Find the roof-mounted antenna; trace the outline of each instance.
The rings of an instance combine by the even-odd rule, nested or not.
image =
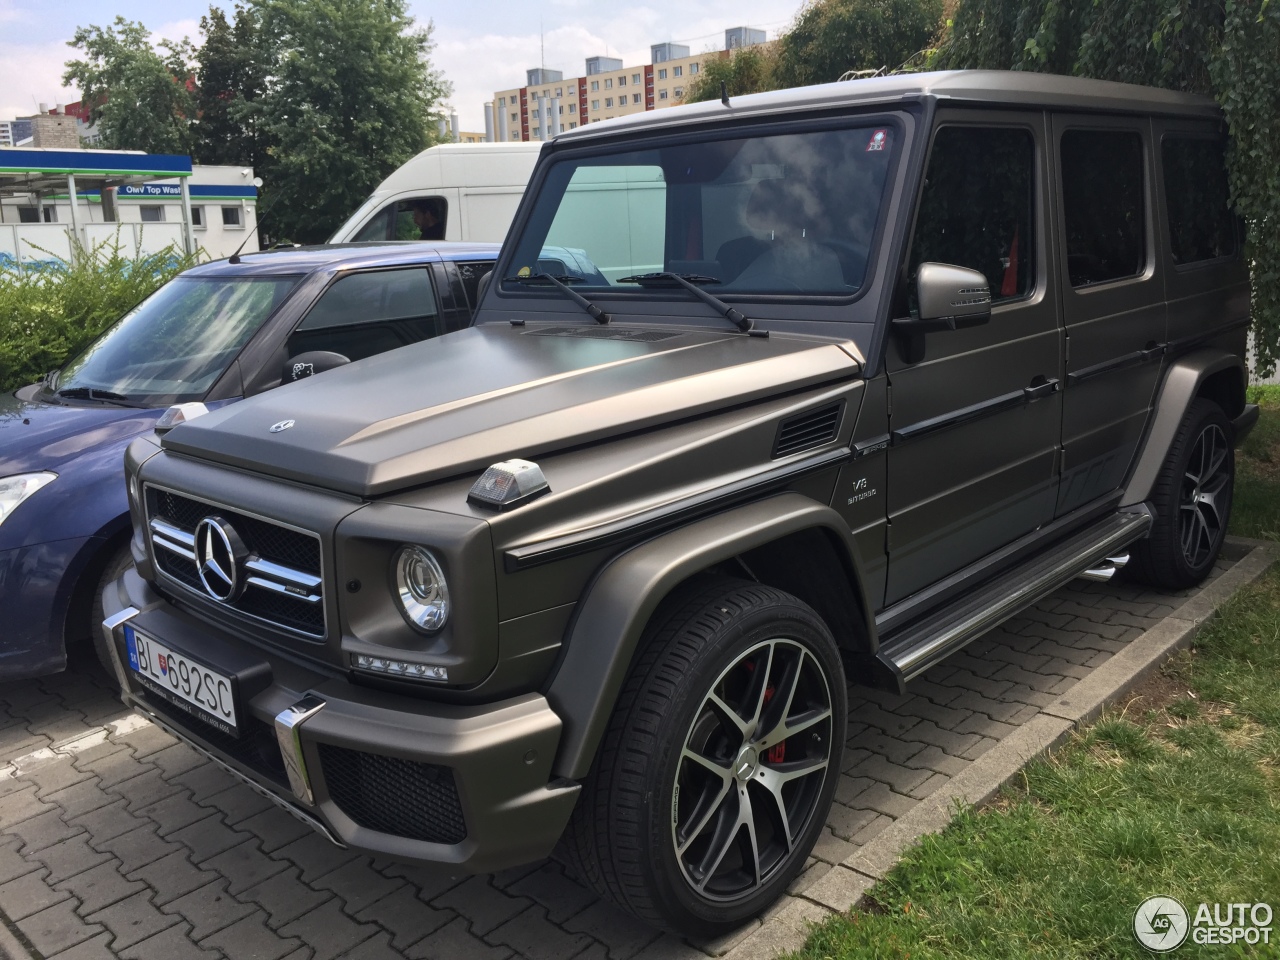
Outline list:
[[[261,223],[284,192],[277,192],[270,200],[260,216],[257,211],[255,201],[255,224],[253,229],[249,232],[233,254],[228,258],[228,262],[235,265],[241,262],[240,255],[248,241],[257,233]],[[259,187],[263,184],[260,177],[254,177],[254,187]]]
[[[724,106],[728,107],[730,104],[729,96],[727,92],[727,82],[722,80],[721,83],[721,101]]]

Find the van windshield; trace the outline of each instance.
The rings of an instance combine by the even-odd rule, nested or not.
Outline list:
[[[119,320],[87,348],[50,377],[44,391],[66,399],[115,402],[151,407],[200,400],[295,285],[297,277],[206,279],[178,277]]]
[[[646,273],[669,272],[698,277],[715,295],[748,294],[851,296],[863,287],[898,132],[892,126],[860,126],[709,141],[559,160],[550,168],[530,217],[516,243],[507,275],[551,274],[576,280],[575,289],[636,290],[635,284],[620,281]],[[502,288],[510,294],[531,293],[529,286],[509,281]]]

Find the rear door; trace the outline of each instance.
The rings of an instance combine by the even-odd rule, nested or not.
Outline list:
[[[943,262],[977,269],[987,276],[993,302],[991,320],[984,326],[927,334],[924,360],[913,363],[896,341],[888,347],[892,441],[888,456],[889,564],[885,602],[891,605],[1028,532],[1052,518],[1057,489],[1056,457],[1060,434],[1061,333],[1057,318],[1055,281],[1045,241],[1049,207],[1045,118],[1042,113],[940,111],[910,250],[903,300],[914,300],[915,274],[921,262]]]
[[[1058,169],[1061,255],[1058,261],[1068,357],[1063,395],[1063,478],[1055,513],[1062,515],[1121,487],[1145,428],[1162,362],[1166,333],[1163,272],[1155,254],[1151,127],[1148,119],[1057,115],[1052,121]]]

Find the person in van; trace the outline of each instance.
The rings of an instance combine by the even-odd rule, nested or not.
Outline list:
[[[425,240],[442,241],[445,237],[445,223],[438,198],[421,198],[413,201],[413,219],[416,226],[421,232],[420,239]]]

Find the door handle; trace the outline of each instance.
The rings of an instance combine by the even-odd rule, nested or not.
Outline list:
[[[1059,382],[1056,378],[1040,382],[1035,382],[1023,389],[1024,397],[1027,401],[1032,401],[1049,396],[1058,391]],[[1036,380],[1043,380],[1037,376]]]

